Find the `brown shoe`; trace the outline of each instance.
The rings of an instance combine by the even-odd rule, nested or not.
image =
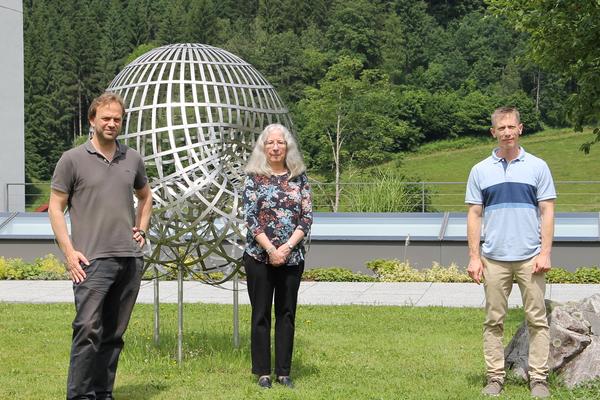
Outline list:
[[[488,396],[499,396],[503,389],[503,382],[501,379],[497,378],[489,378],[486,385],[482,390],[482,394]]]
[[[550,392],[548,386],[547,380],[538,379],[534,379],[530,381],[530,386],[531,396],[535,398],[546,398],[550,397]]]

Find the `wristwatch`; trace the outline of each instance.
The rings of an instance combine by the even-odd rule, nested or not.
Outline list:
[[[293,250],[294,248],[295,247],[291,245],[289,241],[285,243],[287,244],[287,245],[290,250]]]

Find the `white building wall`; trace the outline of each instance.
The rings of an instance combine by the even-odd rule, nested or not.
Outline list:
[[[25,158],[24,149],[24,65],[23,32],[23,5],[21,0],[0,0],[0,133],[0,211],[23,211],[25,206],[24,186],[11,186],[7,193],[7,185],[14,183],[24,184],[25,180],[24,165]]]

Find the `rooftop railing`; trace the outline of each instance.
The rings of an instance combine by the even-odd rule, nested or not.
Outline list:
[[[461,212],[467,210],[464,201],[466,182],[395,182],[387,187],[381,182],[345,182],[340,184],[339,205],[335,210],[335,183],[311,181],[313,196],[313,207],[315,211],[326,212],[451,212],[456,211]],[[555,181],[557,193],[556,212],[600,212],[600,181]],[[26,211],[45,211],[49,198],[50,182],[38,183],[7,183],[5,189],[5,212],[18,211],[15,204],[23,204],[23,195],[25,199]]]

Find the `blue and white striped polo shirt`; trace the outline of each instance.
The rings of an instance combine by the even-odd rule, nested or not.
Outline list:
[[[472,169],[468,179],[465,202],[469,204],[481,204],[484,208],[484,217],[483,228],[484,242],[481,253],[488,258],[500,261],[518,261],[528,259],[539,253],[541,245],[540,223],[538,202],[556,198],[556,192],[550,170],[545,162],[520,148],[519,156],[509,163],[495,155],[498,149],[494,149],[491,156],[477,164]]]

